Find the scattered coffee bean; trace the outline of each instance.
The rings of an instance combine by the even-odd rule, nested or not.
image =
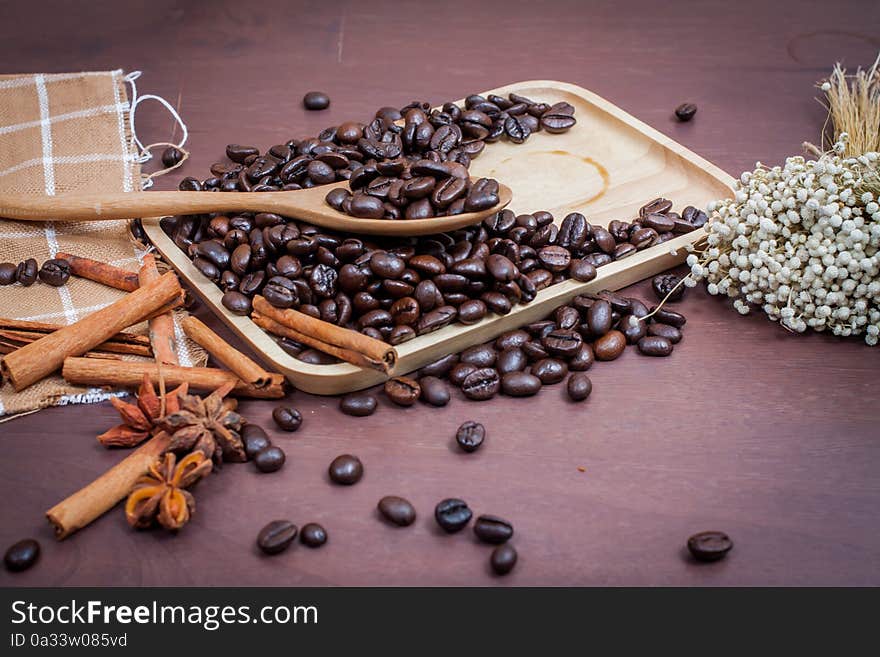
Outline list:
[[[451,395],[449,389],[445,382],[441,379],[435,376],[424,376],[419,381],[421,392],[421,399],[432,406],[439,407],[445,406],[450,401]]]
[[[647,330],[648,335],[666,338],[671,344],[677,344],[682,339],[682,333],[678,328],[664,323],[655,322],[649,325]]]
[[[279,406],[273,409],[272,415],[273,419],[278,427],[284,431],[293,432],[297,431],[300,427],[302,423],[302,415],[297,409],[286,406]]]
[[[33,258],[29,258],[17,265],[16,276],[16,281],[26,287],[31,285],[37,280],[38,274],[38,266],[36,260]]]
[[[60,287],[67,283],[70,277],[70,265],[67,260],[59,259],[50,259],[45,262],[39,271],[39,277],[42,282],[55,287]]]
[[[734,544],[727,534],[719,531],[705,531],[696,534],[690,537],[687,542],[687,547],[695,559],[705,562],[710,562],[717,561],[725,557],[732,548]]]
[[[244,445],[246,455],[248,459],[253,460],[259,452],[270,446],[271,442],[267,434],[260,426],[252,424],[246,424],[243,428],[240,434]]]
[[[16,280],[17,265],[8,262],[6,263],[0,263],[0,286],[3,286],[13,284]]]
[[[394,377],[386,382],[384,386],[385,393],[392,402],[400,406],[412,406],[421,394],[421,389],[418,381],[408,377]]]
[[[679,121],[684,122],[690,121],[694,116],[697,111],[697,106],[692,103],[684,103],[675,108],[675,113],[676,117]]]
[[[378,405],[376,397],[367,393],[350,393],[341,398],[340,403],[340,410],[344,413],[351,416],[360,417],[372,415],[375,411]]]
[[[323,110],[329,107],[330,103],[330,99],[327,94],[319,91],[309,91],[303,98],[303,106],[309,111]]]
[[[276,520],[267,524],[259,533],[257,539],[257,545],[265,554],[272,555],[278,554],[286,550],[297,536],[298,530],[297,526],[291,522],[286,520]]]
[[[475,520],[474,529],[475,534],[482,542],[497,544],[503,543],[510,539],[514,534],[514,530],[511,523],[499,517],[490,515],[481,515]]]
[[[5,553],[4,558],[4,564],[8,571],[17,572],[23,571],[31,567],[38,560],[41,550],[39,542],[33,539],[24,539],[10,546]]]
[[[638,348],[641,353],[647,356],[665,357],[671,354],[673,350],[673,345],[667,338],[658,336],[647,336],[640,339],[638,343]]]
[[[317,523],[308,523],[300,529],[300,542],[310,548],[316,548],[320,547],[326,543],[328,538],[327,533],[324,527]]]
[[[624,334],[616,330],[611,330],[600,338],[594,342],[593,350],[597,360],[608,361],[618,358],[623,352],[626,346],[626,338]]]
[[[658,322],[664,323],[677,328],[680,329],[686,324],[686,318],[679,313],[663,308],[657,309],[656,306],[650,309],[650,312],[653,313],[653,319]]]
[[[472,512],[463,500],[455,498],[448,498],[439,502],[435,508],[435,518],[439,526],[448,533],[454,533],[459,531],[465,527],[472,517]]]
[[[256,466],[259,471],[265,473],[270,473],[280,470],[284,465],[286,458],[284,451],[279,447],[270,445],[257,453],[253,459]]]
[[[655,294],[660,301],[674,302],[680,300],[683,296],[685,292],[685,286],[681,282],[682,278],[674,274],[664,274],[656,276],[652,279],[652,287]]]
[[[404,498],[397,496],[386,496],[381,499],[377,505],[378,511],[390,522],[400,527],[412,525],[416,518],[416,511],[412,504]]]
[[[172,146],[167,148],[162,152],[161,158],[164,168],[170,168],[175,166],[183,160],[184,154],[180,149]]]
[[[582,373],[579,372],[571,374],[567,383],[567,392],[569,397],[572,401],[579,402],[588,398],[592,391],[592,383],[588,376]]]
[[[516,397],[522,397],[531,396],[537,393],[542,387],[542,381],[536,376],[523,372],[516,371],[504,374],[501,380],[501,388],[505,395]]]
[[[484,441],[486,436],[486,432],[485,428],[482,424],[472,421],[465,421],[458,429],[456,433],[456,442],[462,450],[469,453],[474,452],[480,448]]]
[[[490,559],[491,566],[494,572],[499,575],[505,575],[512,571],[516,564],[518,556],[516,550],[512,545],[505,543],[495,548],[492,553]]]
[[[344,454],[335,458],[331,463],[328,469],[329,476],[332,481],[338,484],[345,485],[352,485],[358,482],[362,478],[364,471],[362,462],[355,456],[348,454]]]

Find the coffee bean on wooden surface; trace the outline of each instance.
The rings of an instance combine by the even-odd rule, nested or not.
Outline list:
[[[261,451],[271,445],[271,441],[265,431],[260,426],[253,424],[246,424],[243,428],[240,434],[244,445],[245,452],[248,458],[252,460]]]
[[[697,112],[697,106],[692,103],[684,103],[675,108],[675,115],[678,120],[682,122],[686,122],[691,120]]]
[[[623,352],[626,346],[626,338],[624,334],[616,330],[611,330],[594,342],[593,347],[594,354],[597,360],[608,361],[618,358]]]
[[[313,111],[326,109],[330,104],[330,98],[326,93],[318,91],[310,91],[304,95],[302,103],[306,109]]]
[[[673,345],[681,341],[682,335],[681,331],[676,327],[662,323],[656,322],[649,325],[647,329],[648,335],[666,338]]]
[[[39,271],[39,277],[42,282],[55,287],[60,287],[67,283],[70,277],[70,265],[67,260],[59,259],[51,259],[44,262]]]
[[[344,413],[351,416],[360,417],[372,415],[375,411],[378,405],[376,397],[368,393],[356,392],[343,396],[340,400],[340,410]]]
[[[644,355],[649,356],[662,357],[670,355],[673,350],[673,344],[666,338],[658,336],[647,336],[640,339],[638,343],[638,349]]]
[[[328,538],[327,532],[323,526],[317,523],[307,523],[300,529],[300,542],[310,548],[316,548],[320,547],[326,543]]]
[[[462,391],[467,398],[476,401],[484,401],[490,399],[496,395],[500,389],[501,383],[497,370],[490,368],[480,368],[468,375],[461,384]]]
[[[382,516],[395,525],[403,527],[408,526],[414,523],[416,518],[416,511],[413,505],[409,501],[402,497],[392,495],[383,497],[378,503],[377,507]]]
[[[568,366],[564,361],[553,358],[544,358],[534,363],[530,369],[530,373],[540,380],[542,384],[548,385],[557,383],[563,380],[568,373]]]
[[[385,382],[384,390],[387,397],[395,404],[401,406],[411,406],[419,399],[421,392],[419,382],[414,379],[407,377],[395,377]]]
[[[505,543],[495,548],[492,553],[490,559],[491,566],[494,572],[499,575],[505,575],[511,572],[517,563],[518,556],[516,550],[512,545]]]
[[[476,536],[482,541],[487,543],[498,544],[503,543],[510,539],[514,533],[514,528],[510,522],[502,518],[491,515],[480,515],[475,521],[473,530]]]
[[[286,460],[286,456],[283,450],[279,447],[271,445],[256,453],[253,460],[258,470],[264,473],[270,473],[280,470],[283,466]]]
[[[469,453],[474,452],[480,448],[484,441],[486,436],[486,432],[485,428],[482,424],[472,421],[465,421],[458,429],[456,433],[456,442],[462,450]]]
[[[686,320],[685,316],[677,312],[666,309],[665,307],[657,309],[658,307],[654,306],[649,309],[655,321],[673,326],[680,329],[686,324]]]
[[[17,265],[13,263],[8,262],[4,263],[0,263],[0,285],[8,285],[13,284],[16,280]]]
[[[654,277],[652,280],[652,289],[659,300],[663,301],[665,298],[667,302],[674,302],[680,300],[683,296],[685,292],[685,286],[681,282],[682,278],[675,274],[663,274]]]
[[[454,533],[459,531],[465,527],[472,517],[472,512],[468,506],[463,500],[455,498],[449,498],[443,500],[436,505],[435,510],[435,518],[439,526],[448,533]]]
[[[297,526],[288,520],[276,520],[269,523],[261,529],[257,537],[257,545],[265,554],[272,555],[278,554],[286,550],[297,536],[298,530]]]
[[[688,539],[687,544],[688,549],[695,559],[705,562],[710,562],[717,561],[725,557],[732,548],[733,543],[729,536],[723,532],[717,531],[705,531],[693,535]]]
[[[294,432],[298,430],[302,423],[302,415],[297,409],[287,406],[279,406],[273,409],[272,416],[274,421],[279,428],[285,431]]]
[[[592,385],[591,381],[587,375],[579,372],[570,375],[567,384],[567,391],[569,398],[573,401],[579,402],[588,398],[592,391]]]
[[[421,391],[421,399],[430,405],[437,407],[441,407],[446,405],[450,401],[451,395],[448,385],[441,379],[435,376],[424,376],[418,381]]]
[[[328,469],[328,473],[331,480],[337,484],[346,485],[352,485],[358,482],[363,477],[364,469],[362,462],[355,456],[348,454],[344,454],[335,458],[331,463]]]
[[[504,374],[501,380],[501,387],[504,394],[515,397],[525,397],[534,395],[538,393],[542,386],[541,380],[536,376],[524,372],[517,371]]]
[[[4,563],[7,570],[14,572],[24,571],[34,565],[39,557],[41,549],[39,542],[34,539],[23,539],[10,546],[5,553],[4,558]]]
[[[184,156],[183,152],[176,147],[172,146],[163,150],[161,157],[164,168],[169,168],[173,167],[182,161]]]

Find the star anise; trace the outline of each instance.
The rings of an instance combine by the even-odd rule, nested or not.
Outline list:
[[[188,387],[185,383],[173,391],[167,392],[162,396],[157,395],[149,375],[145,374],[143,381],[138,390],[135,403],[129,403],[113,397],[109,400],[122,417],[123,423],[99,435],[97,439],[105,446],[133,447],[143,441],[153,433],[157,422],[163,414],[167,415],[179,411],[179,396],[186,393]]]
[[[201,452],[192,452],[177,463],[174,453],[167,453],[152,464],[147,474],[140,478],[126,501],[125,510],[128,523],[134,528],[145,528],[150,526],[156,521],[165,528],[171,530],[180,529],[190,518],[195,509],[194,497],[185,489],[196,483],[200,479],[210,473],[212,466],[211,461]]]
[[[230,383],[219,388],[203,399],[196,395],[180,394],[179,399],[179,410],[164,417],[157,421],[157,426],[171,435],[168,451],[177,452],[199,451],[218,465],[223,461],[243,462],[247,460],[240,434],[244,421],[236,411],[237,403],[235,399],[224,399],[234,386]]]

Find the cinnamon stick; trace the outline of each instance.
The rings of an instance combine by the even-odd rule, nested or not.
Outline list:
[[[157,362],[164,364],[175,365],[179,364],[174,337],[174,326],[172,313],[168,312],[156,316],[149,320],[149,335],[153,350],[154,357]],[[155,257],[151,252],[144,255],[142,266],[138,274],[140,285],[146,285],[158,279],[160,275],[155,261]]]
[[[331,324],[291,309],[277,309],[259,295],[254,297],[252,319],[263,328],[277,334],[287,336],[353,364],[363,367],[370,367],[387,373],[396,365],[397,355],[396,351],[392,346],[358,332]],[[279,325],[291,330],[299,337],[289,333],[280,333]],[[270,330],[267,326],[271,326],[275,330]]]
[[[17,392],[44,378],[61,367],[68,356],[79,356],[101,344],[123,329],[144,320],[150,314],[181,295],[182,291],[176,275],[171,271],[158,279],[75,323],[59,329],[5,356],[0,363],[3,374],[10,379]]]
[[[0,318],[0,334],[5,331],[20,331],[44,334],[53,332],[65,326],[63,325],[25,320],[6,318]],[[109,338],[107,342],[136,345],[150,347],[149,337],[145,336],[123,331]]]
[[[237,396],[267,399],[276,399],[284,397],[286,393],[286,382],[281,374],[270,374],[271,380],[266,386],[258,387],[242,380],[231,372],[215,368],[161,365],[161,375],[167,387],[175,387],[187,382],[190,390],[211,392],[225,384],[233,383],[233,394]],[[136,388],[142,383],[144,374],[148,374],[152,380],[158,381],[160,376],[160,367],[157,363],[118,361],[71,357],[65,360],[61,375],[70,383],[81,385]]]
[[[96,347],[91,351],[152,357],[152,349],[147,339],[146,345],[131,341],[117,341],[112,338]],[[0,339],[6,344],[16,344],[17,348],[43,337],[47,333],[38,331],[10,330],[0,330]]]
[[[147,472],[150,465],[167,450],[171,438],[166,432],[160,432],[146,442],[117,464],[94,481],[53,507],[46,512],[47,519],[54,526],[56,538],[62,540],[104,514],[129,494],[139,478]]]
[[[270,384],[272,380],[271,374],[250,358],[233,347],[197,318],[193,316],[188,316],[183,320],[182,325],[184,331],[188,337],[201,346],[216,360],[237,375],[240,379],[257,387],[264,387]]]
[[[110,264],[62,252],[58,252],[55,257],[66,260],[70,266],[71,274],[79,277],[88,279],[118,289],[130,292],[136,290],[139,286],[138,274],[115,266]]]

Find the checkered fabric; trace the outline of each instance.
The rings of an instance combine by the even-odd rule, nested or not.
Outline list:
[[[123,71],[0,76],[0,189],[5,193],[54,195],[77,191],[131,191],[140,189],[140,165],[130,132],[128,99]],[[77,222],[19,222],[0,219],[0,261],[17,263],[32,256],[40,264],[60,251],[104,261],[131,270],[138,270],[140,253],[128,235],[127,221]],[[124,293],[84,279],[72,277],[67,285],[56,288],[38,282],[28,288],[17,284],[0,287],[0,316],[63,324],[70,324],[118,299]],[[0,389],[0,416],[9,416],[53,405],[94,402],[106,399],[111,392],[68,385],[60,376],[53,376],[17,394],[8,383]],[[203,353],[186,339],[178,324],[178,350],[182,366],[204,361]],[[147,324],[129,330],[144,334]]]

